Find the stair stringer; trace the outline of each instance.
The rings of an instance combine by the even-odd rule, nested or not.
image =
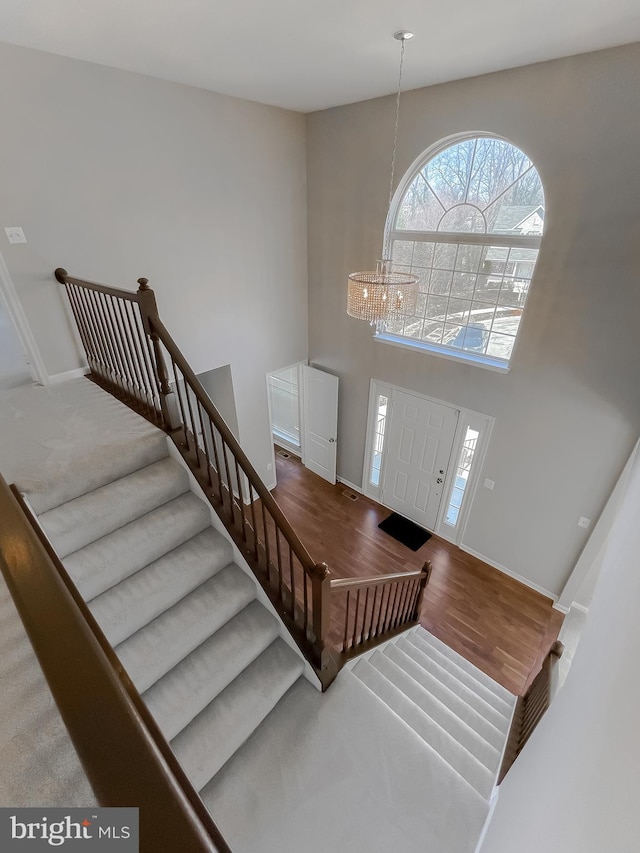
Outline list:
[[[311,664],[306,659],[287,629],[280,616],[255,576],[243,555],[238,548],[221,520],[211,505],[200,485],[191,471],[171,438],[167,436],[167,444],[169,456],[181,465],[187,473],[189,479],[190,491],[205,503],[210,512],[212,527],[218,532],[231,544],[233,551],[233,561],[251,580],[255,587],[257,600],[277,621],[279,628],[279,636],[294,652],[304,664],[303,675],[318,691],[322,692],[322,684]]]

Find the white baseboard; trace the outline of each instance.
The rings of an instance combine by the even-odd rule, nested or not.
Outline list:
[[[553,605],[553,609],[554,609],[566,615],[569,613],[569,609],[565,606],[560,604],[556,601]]]
[[[361,487],[357,486],[344,478],[338,476],[336,481],[346,486],[355,492],[360,493],[358,494],[363,494],[363,491]]]
[[[571,604],[570,610],[577,610],[585,614],[589,614],[589,608],[575,601]]]
[[[90,371],[89,366],[75,369],[52,375],[49,375],[48,380],[51,385],[57,384],[87,375]]]
[[[537,592],[551,599],[554,603],[558,601],[558,596],[521,575],[494,561],[482,554],[461,543],[459,547],[464,551],[488,564],[489,565]]]

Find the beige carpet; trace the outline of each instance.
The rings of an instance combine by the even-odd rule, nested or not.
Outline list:
[[[9,483],[15,482],[28,497],[36,512],[42,512],[104,484],[106,468],[113,475],[113,458],[119,456],[126,464],[132,451],[140,447],[150,454],[148,461],[142,460],[140,466],[152,463],[155,446],[165,453],[166,441],[164,434],[87,379],[81,378],[63,384],[47,387],[31,385],[0,393],[0,471]]]
[[[133,445],[165,442],[165,436],[85,378],[48,388],[32,385],[0,393],[0,471],[8,483],[16,482],[40,511],[72,496],[80,481],[86,478],[98,484],[104,465],[103,450],[108,443],[112,455],[114,443],[124,452]],[[96,804],[95,798],[79,762],[3,579],[0,574],[0,806],[86,806]]]

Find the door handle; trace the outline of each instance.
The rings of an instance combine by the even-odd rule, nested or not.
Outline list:
[[[336,441],[336,439],[334,438],[330,438],[329,441],[329,443],[335,443]]]

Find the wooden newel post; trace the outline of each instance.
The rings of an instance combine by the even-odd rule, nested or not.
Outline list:
[[[418,594],[416,600],[416,604],[413,618],[417,620],[419,616],[426,587],[428,584],[431,576],[432,568],[431,561],[426,561],[423,567],[423,571],[425,574],[420,581]]]
[[[320,671],[320,676],[324,690],[332,682],[337,673],[337,665],[330,651],[328,644],[331,622],[331,573],[326,563],[316,563],[311,574],[312,584],[312,602],[313,608],[312,621],[315,638],[314,647],[316,655],[316,665]]]
[[[176,416],[176,406],[163,353],[158,334],[154,330],[153,321],[159,319],[157,305],[154,292],[149,286],[148,279],[140,277],[137,281],[139,285],[137,295],[144,329],[152,343],[154,359],[154,366],[160,394],[160,404],[165,428],[170,431],[180,425]]]

